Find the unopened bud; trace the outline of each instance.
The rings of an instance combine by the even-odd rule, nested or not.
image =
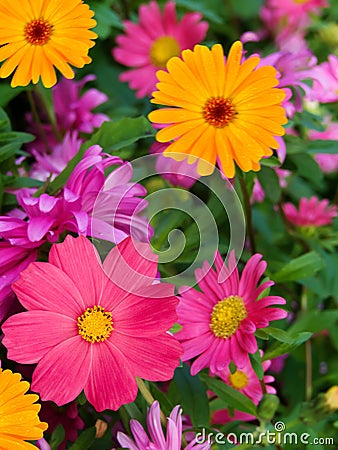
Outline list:
[[[265,394],[259,404],[257,408],[258,417],[262,420],[266,421],[270,421],[274,416],[279,405],[279,399],[276,395],[270,394]]]
[[[108,424],[104,421],[98,418],[95,424],[96,432],[96,438],[102,438],[106,431],[108,427]]]

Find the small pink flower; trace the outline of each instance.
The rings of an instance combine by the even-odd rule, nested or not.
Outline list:
[[[184,160],[180,161],[170,158],[163,156],[163,152],[169,144],[167,143],[163,143],[155,142],[150,149],[150,153],[158,154],[156,165],[156,169],[159,174],[165,179],[169,181],[173,186],[177,186],[189,189],[200,177],[197,171],[197,167],[198,161],[192,164],[188,164],[185,154],[184,156]]]
[[[228,367],[215,374],[222,379],[225,383],[247,396],[257,406],[263,396],[262,386],[260,381],[253,369],[250,362],[249,364],[242,368],[237,370],[232,375]],[[215,411],[212,417],[212,422],[222,424],[235,420],[247,421],[256,419],[256,417],[244,412],[238,411],[235,410],[233,416],[229,414],[228,410],[227,409]],[[274,382],[274,377],[269,375],[264,375],[263,379],[266,389],[266,393],[275,394],[277,390],[267,384]],[[269,368],[271,364],[270,359],[261,364],[265,373]],[[261,351],[261,356],[264,354]]]
[[[288,314],[283,310],[272,306],[285,303],[285,299],[278,296],[258,297],[268,287],[273,285],[274,281],[267,281],[258,286],[257,285],[266,268],[266,261],[261,261],[262,255],[256,254],[250,258],[244,268],[240,277],[236,265],[234,252],[230,253],[228,269],[217,251],[215,261],[215,271],[206,260],[201,269],[197,269],[195,273],[197,282],[202,292],[193,288],[183,287],[179,288],[180,298],[180,303],[177,310],[178,314],[178,323],[184,327],[175,335],[182,344],[184,352],[182,360],[187,361],[196,357],[191,366],[191,373],[194,375],[204,368],[209,367],[212,373],[225,369],[232,360],[239,369],[245,367],[249,362],[248,354],[257,352],[257,342],[254,334],[256,329],[267,327],[270,321],[285,318]]]
[[[134,69],[123,72],[120,76],[120,80],[129,83],[130,88],[136,90],[136,97],[141,98],[152,93],[158,80],[155,75],[157,70],[165,68],[167,62],[171,57],[180,55],[183,49],[192,49],[194,45],[201,42],[204,38],[208,28],[208,23],[201,21],[202,15],[197,12],[185,14],[178,23],[176,15],[176,4],[172,1],[167,2],[162,13],[157,2],[152,1],[147,5],[141,5],[139,11],[139,24],[128,21],[124,21],[125,34],[117,37],[117,47],[111,51],[116,61]]]
[[[182,438],[182,411],[179,405],[175,406],[168,419],[167,425],[166,436],[163,434],[160,418],[160,407],[158,401],[155,401],[151,406],[147,414],[147,422],[149,437],[141,424],[136,420],[132,419],[130,422],[130,428],[134,439],[132,439],[124,433],[118,432],[117,437],[119,444],[125,448],[132,450],[181,450]],[[198,444],[197,444],[195,439],[184,448],[187,450],[208,450],[212,447],[209,443]]]
[[[316,67],[315,71],[316,75],[316,79],[313,86],[313,91],[316,99],[321,103],[329,103],[338,101],[338,57],[334,55],[328,55],[328,61],[323,63]]]
[[[319,153],[314,156],[321,169],[325,173],[329,173],[338,171],[338,153],[332,154]],[[310,139],[315,140],[334,140],[338,141],[338,122],[332,122],[328,121],[326,130],[322,131],[310,130],[309,135]]]
[[[297,226],[304,227],[313,226],[318,227],[332,224],[332,219],[337,216],[337,206],[333,205],[329,207],[329,201],[326,199],[320,200],[314,196],[309,199],[302,197],[299,203],[299,207],[298,211],[292,203],[285,203],[283,206],[283,210],[286,217],[289,222]]]
[[[172,378],[174,370],[178,365],[181,349],[176,339],[167,333],[176,320],[176,301],[173,286],[161,283],[152,285],[157,272],[157,261],[148,244],[134,243],[130,237],[112,249],[102,264],[94,246],[83,236],[76,238],[68,235],[63,243],[53,245],[49,254],[49,262],[34,262],[23,272],[12,288],[27,311],[10,317],[2,327],[4,334],[3,344],[8,348],[8,358],[24,364],[37,364],[32,377],[32,390],[39,393],[44,401],[50,400],[61,406],[72,401],[84,390],[86,397],[98,412],[107,409],[117,410],[122,405],[134,401],[137,393],[136,376],[152,381],[165,381]],[[128,290],[122,289],[120,285],[127,286]]]

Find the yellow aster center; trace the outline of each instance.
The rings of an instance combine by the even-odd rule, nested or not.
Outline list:
[[[237,371],[233,374],[230,374],[229,377],[229,381],[232,387],[233,387],[238,390],[242,389],[247,386],[248,382],[248,378],[246,374],[242,371]]]
[[[247,318],[247,312],[242,298],[238,296],[231,296],[219,301],[213,308],[211,315],[210,328],[216,337],[220,337],[226,339],[233,335],[237,330],[239,326],[243,319]]]
[[[294,0],[294,2],[300,4],[306,3],[309,1],[307,0]]]
[[[180,47],[177,41],[173,37],[169,36],[162,36],[154,41],[150,50],[150,58],[153,65],[161,69],[166,68],[166,64],[169,59],[180,54]]]
[[[222,97],[213,97],[208,99],[203,108],[203,117],[207,123],[217,128],[221,128],[225,127],[228,123],[232,121],[236,113],[235,109],[230,99],[226,99]]]
[[[91,343],[100,342],[104,342],[110,335],[113,328],[112,313],[106,311],[103,307],[94,305],[92,308],[87,308],[86,310],[82,315],[78,317],[77,324],[78,328],[78,332],[82,337],[85,340]]]
[[[49,41],[52,31],[52,27],[47,20],[41,19],[35,19],[30,22],[25,26],[24,31],[24,35],[26,40],[32,45],[45,45]]]

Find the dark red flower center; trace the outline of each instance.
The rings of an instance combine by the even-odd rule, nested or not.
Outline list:
[[[204,106],[203,111],[203,116],[207,123],[217,128],[222,128],[232,121],[234,116],[236,113],[235,109],[230,99],[226,99],[222,97],[213,97],[208,100]]]
[[[25,39],[32,45],[45,45],[50,38],[52,31],[52,26],[48,22],[43,19],[34,19],[26,25],[24,31]]]

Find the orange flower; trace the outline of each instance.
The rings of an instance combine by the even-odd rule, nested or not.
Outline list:
[[[4,450],[12,450],[17,448],[31,450],[37,448],[24,440],[36,440],[41,439],[48,425],[44,422],[40,422],[38,415],[40,409],[40,405],[35,403],[39,397],[35,394],[25,394],[31,385],[26,381],[21,381],[21,375],[17,373],[13,373],[9,370],[4,370],[0,368],[0,448]]]
[[[287,122],[281,103],[286,94],[282,89],[275,88],[278,84],[275,68],[268,66],[256,68],[260,60],[257,56],[250,57],[242,63],[242,44],[238,41],[232,45],[226,64],[222,46],[218,44],[214,45],[211,50],[205,46],[196,45],[193,50],[183,50],[181,59],[175,56],[168,61],[167,71],[158,71],[157,76],[160,82],[156,85],[158,90],[154,92],[152,102],[171,107],[156,110],[150,113],[149,118],[152,122],[167,125],[157,133],[156,139],[160,142],[174,141],[165,149],[164,154],[177,160],[187,158],[190,164],[198,158],[198,172],[202,175],[208,175],[212,173],[217,160],[223,173],[231,179],[235,173],[234,161],[243,171],[260,170],[260,158],[272,155],[272,149],[278,149],[278,143],[274,137],[285,134],[282,125]]]
[[[41,76],[43,84],[47,87],[53,86],[57,82],[54,66],[68,79],[73,78],[74,73],[69,64],[79,68],[92,61],[87,52],[95,43],[90,39],[94,39],[98,36],[89,29],[96,25],[96,21],[92,19],[94,12],[80,0],[22,0],[18,1],[8,0],[0,0],[0,61],[5,61],[0,69],[0,78],[6,78],[15,70],[11,85],[12,87],[29,85],[30,81],[36,84]]]

